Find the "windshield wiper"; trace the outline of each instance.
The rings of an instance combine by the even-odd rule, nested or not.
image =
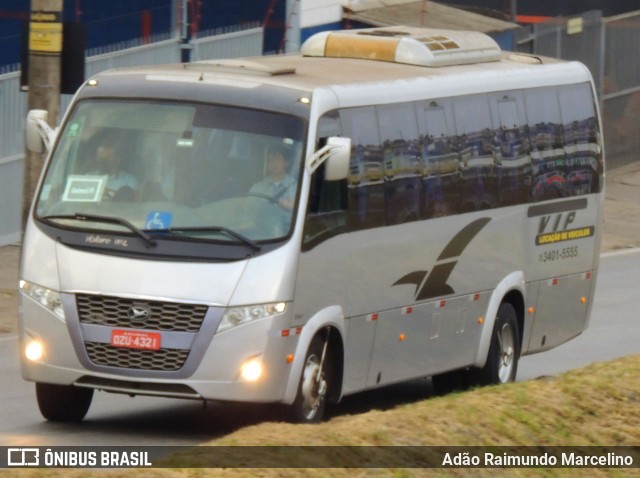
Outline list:
[[[77,213],[70,215],[53,215],[42,217],[46,220],[70,220],[87,221],[119,225],[124,227],[135,233],[138,236],[149,246],[156,246],[156,241],[152,237],[126,220],[121,218],[116,217],[93,215]]]
[[[191,233],[189,232],[213,233],[220,232],[232,237],[250,247],[255,251],[261,251],[261,246],[251,239],[237,232],[227,228],[219,226],[208,226],[204,227],[187,227],[160,229],[146,230],[155,233]]]

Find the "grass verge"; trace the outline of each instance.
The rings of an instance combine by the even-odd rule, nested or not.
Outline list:
[[[218,446],[291,446],[306,445],[334,447],[355,445],[362,446],[544,446],[640,446],[640,356],[629,356],[614,361],[596,364],[558,376],[495,387],[488,387],[400,406],[388,411],[376,411],[350,416],[340,416],[320,425],[306,426],[277,423],[264,423],[242,429],[203,445]],[[222,476],[231,477],[342,477],[479,476],[506,476],[617,477],[640,476],[640,469],[434,469],[337,469],[333,468],[301,469],[274,468],[264,469],[185,469],[190,465],[206,461],[207,451],[196,449],[192,452],[169,457],[167,462],[184,468],[171,469],[104,471],[77,470],[4,472],[1,476],[62,476],[72,478],[91,475],[111,478],[135,475],[163,478],[168,476],[205,478]],[[340,448],[319,448],[314,458],[319,466],[330,466]]]

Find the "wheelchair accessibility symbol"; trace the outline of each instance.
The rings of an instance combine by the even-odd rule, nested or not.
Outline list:
[[[145,229],[150,230],[156,230],[167,229],[171,226],[173,216],[171,212],[153,211],[147,216],[145,224]]]

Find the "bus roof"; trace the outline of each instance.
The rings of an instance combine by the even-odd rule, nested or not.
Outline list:
[[[228,91],[233,99],[226,98],[229,103],[259,107],[268,107],[262,104],[265,96],[281,96],[285,102],[295,101],[303,96],[310,97],[316,89],[332,89],[341,106],[381,102],[415,101],[417,89],[425,99],[456,95],[590,81],[590,75],[586,67],[579,63],[496,50],[490,43],[483,44],[481,55],[461,64],[450,65],[448,60],[435,62],[440,66],[425,66],[396,61],[388,57],[369,59],[366,50],[361,57],[337,57],[323,54],[316,35],[302,47],[303,54],[252,57],[229,60],[212,60],[183,64],[151,66],[111,70],[100,74],[92,79],[96,83],[104,81],[111,84],[110,93],[114,96],[120,89],[125,96],[143,97],[170,90],[174,98],[202,100],[206,98],[191,98],[190,94],[198,96],[196,85],[207,86],[209,90],[216,86]],[[444,38],[440,30],[412,29],[411,36],[420,40]],[[320,43],[330,37],[324,32],[320,37]],[[478,42],[478,38],[471,36],[467,44]],[[347,39],[356,35],[352,32],[341,36]],[[86,96],[100,96],[87,91]],[[292,107],[290,113],[296,113],[297,107]],[[396,44],[401,42],[389,35]]]

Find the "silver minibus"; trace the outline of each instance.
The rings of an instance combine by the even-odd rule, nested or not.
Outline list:
[[[87,413],[95,391],[191,399],[281,404],[295,422],[320,421],[326,405],[353,393],[421,377],[432,377],[436,391],[514,381],[519,357],[553,348],[580,334],[588,325],[598,266],[604,182],[604,155],[600,121],[592,77],[583,64],[502,51],[489,36],[473,32],[394,27],[319,33],[305,42],[299,54],[110,70],[92,77],[77,92],[58,129],[46,128],[46,112],[34,110],[27,117],[26,138],[29,149],[49,152],[24,235],[20,279],[20,353],[23,379],[35,382],[40,412],[51,421],[80,421]]]

